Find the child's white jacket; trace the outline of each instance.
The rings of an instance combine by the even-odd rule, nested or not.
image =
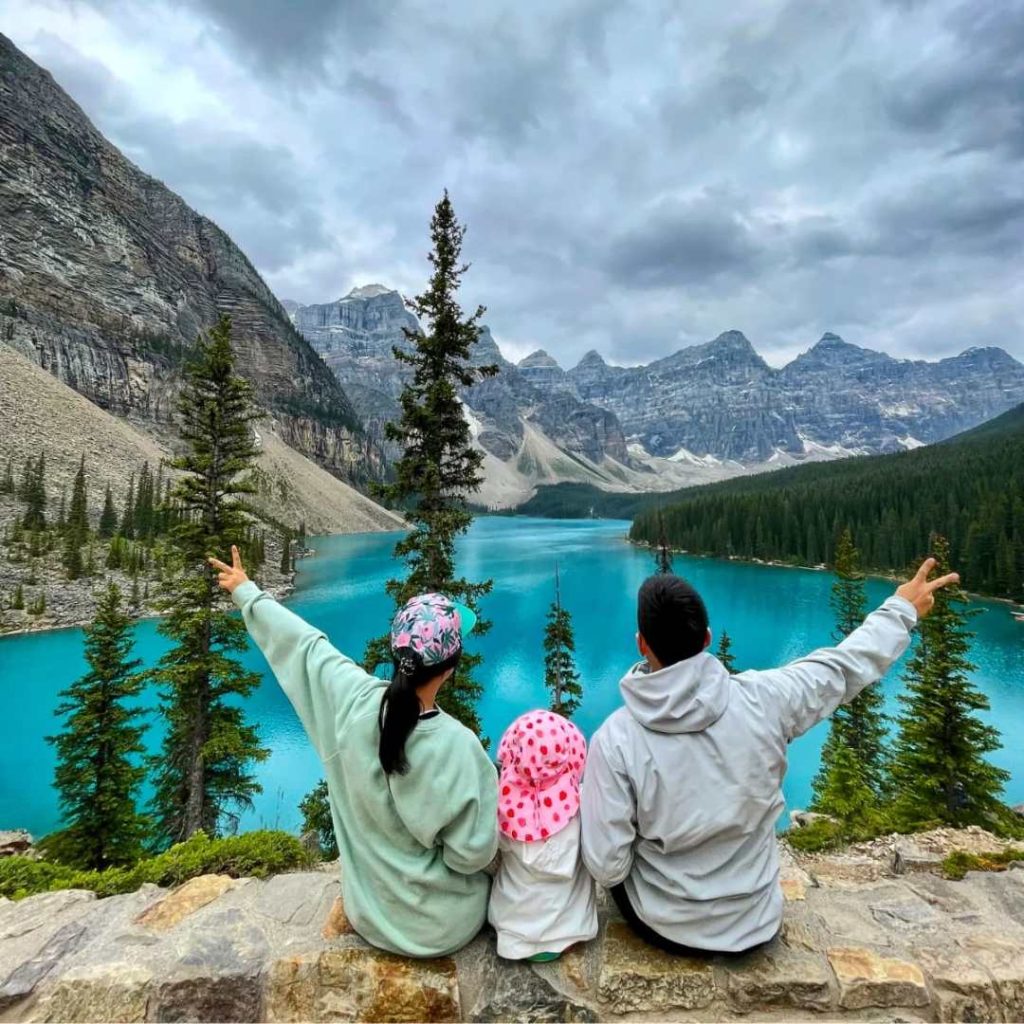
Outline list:
[[[505,959],[523,959],[542,952],[560,952],[577,942],[590,940],[597,935],[598,927],[594,882],[582,862],[580,842],[580,817],[578,813],[567,826],[543,842],[526,843],[499,835],[500,864],[491,891],[488,918],[497,933],[497,953]]]

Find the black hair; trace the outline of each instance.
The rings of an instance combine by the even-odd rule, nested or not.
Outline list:
[[[638,630],[661,665],[667,667],[698,654],[704,649],[708,626],[708,616],[703,600],[695,589],[680,577],[670,574],[660,574],[649,577],[641,586],[638,595]]]
[[[384,772],[389,775],[393,773],[403,774],[409,769],[404,749],[408,738],[418,723],[421,707],[417,689],[449,669],[457,666],[461,656],[461,649],[440,664],[424,665],[420,656],[408,647],[393,652],[393,678],[382,695],[378,717],[380,734],[379,745],[379,757]]]

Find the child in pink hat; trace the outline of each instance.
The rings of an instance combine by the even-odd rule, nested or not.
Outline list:
[[[574,943],[595,938],[598,929],[594,885],[582,862],[580,848],[579,790],[586,758],[586,743],[580,730],[562,716],[539,709],[520,716],[504,733],[497,752],[500,765],[498,819],[501,860],[491,891],[488,918],[497,933],[497,954],[508,959],[552,960]]]

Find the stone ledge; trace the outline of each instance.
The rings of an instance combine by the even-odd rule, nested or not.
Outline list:
[[[829,1020],[1024,1020],[1024,872],[970,875],[961,883],[921,874],[841,886],[819,885],[790,860],[783,859],[786,918],[779,938],[763,951],[741,958],[686,959],[667,956],[637,940],[603,898],[600,937],[549,964],[510,963],[496,957],[492,933],[486,932],[454,956],[425,962],[396,957],[371,948],[354,933],[344,912],[337,875],[314,870],[262,880],[205,876],[169,892],[149,885],[132,894],[97,901],[90,893],[60,892],[0,904],[0,1021],[109,1021],[208,1020],[266,1021],[590,1021],[627,1019],[770,1020],[826,1014]]]

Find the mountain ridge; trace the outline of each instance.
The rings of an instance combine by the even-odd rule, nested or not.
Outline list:
[[[211,326],[221,312],[231,315],[239,371],[253,382],[258,402],[287,443],[334,473],[353,480],[373,474],[380,457],[369,446],[343,388],[311,346],[296,332],[289,316],[242,251],[223,230],[129,160],[101,134],[54,78],[0,33],[0,146],[6,171],[0,180],[0,339],[100,406],[160,433],[173,433],[172,416],[184,361],[197,335]]]

